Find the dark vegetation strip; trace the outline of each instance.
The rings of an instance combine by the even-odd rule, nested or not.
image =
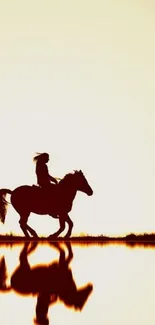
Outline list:
[[[140,234],[138,235],[134,234],[130,234],[126,236],[122,237],[110,237],[101,235],[97,236],[85,235],[87,236],[74,236],[70,238],[59,237],[54,239],[55,238],[40,237],[36,238],[32,237],[26,238],[26,237],[10,235],[0,235],[0,245],[15,244],[23,243],[28,241],[47,242],[64,242],[68,241],[72,243],[92,245],[95,244],[101,245],[110,244],[125,244],[131,246],[135,246],[139,245],[146,246],[154,246],[155,248],[155,234],[148,234],[144,233],[146,234]]]

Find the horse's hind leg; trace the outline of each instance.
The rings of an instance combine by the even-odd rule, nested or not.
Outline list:
[[[27,222],[29,215],[29,213],[26,214],[25,212],[24,214],[20,214],[20,218],[19,223],[21,228],[23,232],[26,237],[30,237],[30,236],[27,229]]]

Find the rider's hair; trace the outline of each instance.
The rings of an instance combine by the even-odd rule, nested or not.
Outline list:
[[[49,159],[49,154],[47,153],[37,153],[37,157],[36,155],[33,159],[34,163],[35,162],[41,161],[45,159]]]

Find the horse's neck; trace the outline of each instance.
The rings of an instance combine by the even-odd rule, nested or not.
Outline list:
[[[73,187],[70,192],[70,197],[73,202],[74,199],[76,195],[77,191],[77,189],[76,191]]]
[[[72,187],[68,187],[67,191],[65,191],[65,196],[69,199],[73,201],[76,195],[77,191],[74,187],[75,186],[70,186]]]
[[[65,194],[65,197],[73,201],[76,195],[77,191],[77,189],[75,187],[73,182],[69,182],[68,180],[68,182],[64,180],[65,181],[61,184],[60,182],[60,185],[59,185],[62,192],[63,193]]]

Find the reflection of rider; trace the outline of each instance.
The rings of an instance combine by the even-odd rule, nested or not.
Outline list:
[[[49,155],[46,153],[41,153],[43,154],[39,154],[33,158],[36,163],[36,168],[37,182],[40,187],[45,188],[45,187],[47,188],[50,184],[51,186],[51,182],[55,182],[53,183],[57,184],[57,180],[53,177],[50,174],[49,176],[48,168],[46,164],[49,160]]]
[[[54,262],[50,264],[50,265],[46,267],[42,267],[42,273],[40,268],[40,275],[42,279],[42,286],[39,281],[39,290],[37,299],[36,312],[36,318],[34,321],[36,325],[49,325],[48,312],[49,306],[54,303],[58,300],[63,301],[66,306],[70,308],[73,307],[77,310],[82,310],[83,307],[92,291],[93,287],[90,283],[80,288],[77,288],[76,284],[73,277],[72,272],[69,266],[70,263],[73,258],[73,254],[71,245],[69,242],[65,244],[68,251],[68,257],[65,256],[65,250],[57,243],[51,243],[59,252],[60,256],[59,257],[59,262]],[[35,274],[35,279],[37,279],[37,271]]]

